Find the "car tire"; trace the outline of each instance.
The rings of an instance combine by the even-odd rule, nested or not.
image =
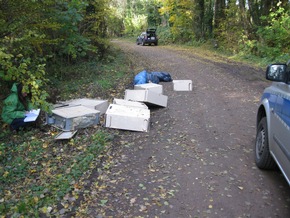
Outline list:
[[[269,148],[268,134],[267,121],[266,117],[263,117],[260,121],[258,125],[256,137],[255,148],[255,161],[258,168],[263,169],[274,169],[276,164],[275,164],[274,160],[271,155]]]
[[[156,46],[159,44],[156,42],[155,45]]]

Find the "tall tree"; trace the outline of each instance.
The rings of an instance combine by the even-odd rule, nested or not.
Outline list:
[[[239,10],[237,16],[240,16],[236,18],[240,20],[240,25],[242,25],[243,30],[244,28],[244,33],[247,35],[249,35],[249,32],[251,32],[251,27],[252,29],[250,22],[246,7],[246,0],[238,0]]]
[[[147,13],[148,17],[147,20],[148,26],[156,27],[160,25],[161,21],[161,17],[159,13],[160,3],[156,0],[149,0],[151,1],[147,1],[146,6]]]
[[[207,34],[207,38],[212,38],[213,32],[213,28],[214,12],[214,0],[206,0],[205,3],[205,18],[204,16],[205,22],[204,20],[205,26],[204,24],[205,33]]]
[[[226,5],[225,0],[215,0],[214,11],[214,27],[217,28],[218,28],[220,23],[225,17],[225,7]]]
[[[30,86],[32,88],[33,102],[39,105],[44,104],[46,94],[42,91],[41,87],[47,79],[47,71],[46,64],[50,61],[50,67],[57,59],[61,63],[72,60],[76,61],[80,58],[86,56],[90,52],[97,50],[101,56],[104,51],[104,47],[107,30],[107,25],[109,17],[108,0],[72,0],[44,0],[40,1],[22,0],[0,0],[0,78],[6,81],[12,81],[23,82],[26,87]]]
[[[168,19],[170,31],[172,35],[172,37],[175,41],[179,41],[186,42],[191,40],[195,38],[194,31],[193,14],[194,8],[194,4],[192,4],[192,0],[182,0],[178,1],[172,0],[164,0],[166,1],[161,1],[163,6],[159,10],[162,16],[163,15],[168,16]]]
[[[196,40],[200,40],[205,38],[205,4],[204,0],[196,0],[195,2],[194,0],[194,5],[193,14],[194,18],[193,19],[193,27],[195,35]]]

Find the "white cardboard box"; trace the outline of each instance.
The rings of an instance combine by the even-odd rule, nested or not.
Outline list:
[[[104,114],[106,111],[109,105],[108,101],[106,100],[101,100],[85,98],[80,98],[82,99],[75,99],[68,101],[64,102],[64,104],[68,104],[70,106],[75,106],[80,105],[93,109],[100,111],[100,115]]]
[[[173,90],[176,91],[192,91],[192,80],[173,80]]]
[[[89,127],[87,126],[97,125],[99,122],[100,111],[96,110],[83,106],[68,106],[66,107],[57,108],[53,110],[52,111],[52,115],[49,116],[50,121],[49,124],[51,124],[63,130],[64,131],[68,131]]]
[[[106,119],[105,126],[109,128],[113,128],[126,130],[137,131],[147,132],[149,128],[150,122],[150,110],[142,108],[134,107],[127,106],[114,104],[110,104],[108,109],[107,110],[105,115]]]
[[[125,90],[125,100],[130,100],[134,101],[143,102],[146,104],[156,105],[158,106],[167,107],[168,96],[167,96],[153,92],[149,90],[127,90],[129,89]]]
[[[163,94],[163,86],[159,84],[151,83],[148,83],[144,84],[134,85],[134,90],[149,90],[155,92],[159,94]]]
[[[128,106],[137,107],[141,108],[148,109],[147,105],[141,102],[133,101],[126,100],[122,99],[116,99],[116,97],[113,101],[113,104]]]

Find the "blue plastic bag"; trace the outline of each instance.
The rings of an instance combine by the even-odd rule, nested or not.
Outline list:
[[[144,71],[142,71],[135,76],[134,79],[134,85],[140,84],[144,84],[148,83],[148,74],[145,69]]]

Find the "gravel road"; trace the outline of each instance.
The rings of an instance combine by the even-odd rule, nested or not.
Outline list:
[[[193,80],[193,90],[184,92],[173,91],[173,84],[169,82],[162,82],[164,94],[168,96],[168,106],[164,108],[151,108],[151,120],[150,131],[146,133],[117,130],[111,130],[115,137],[115,149],[104,165],[106,170],[99,172],[98,181],[91,188],[95,195],[88,208],[91,217],[167,217],[171,218],[184,217],[221,217],[225,218],[242,217],[290,217],[290,188],[279,171],[261,171],[255,166],[253,150],[256,130],[255,125],[256,113],[260,96],[263,90],[269,83],[263,79],[264,70],[255,68],[210,54],[198,53],[192,49],[163,46],[138,46],[134,43],[116,39],[113,43],[126,53],[132,61],[131,67],[132,76],[145,69],[150,72],[155,71],[169,72],[174,80]]]

